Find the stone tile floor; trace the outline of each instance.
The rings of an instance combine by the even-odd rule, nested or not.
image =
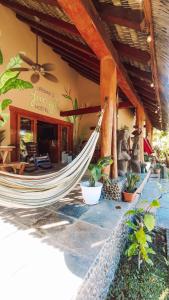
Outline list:
[[[69,300],[74,298],[86,274],[106,240],[117,226],[126,211],[130,208],[130,204],[123,202],[118,202],[106,200],[102,200],[98,205],[90,207],[84,204],[79,186],[73,191],[63,200],[49,207],[41,209],[11,209],[0,207],[0,239],[1,243],[0,252],[0,278],[1,282],[0,299],[7,300],[15,299],[20,300],[34,299],[41,300]],[[157,188],[158,179],[150,178],[142,194],[141,199],[146,199],[154,198],[159,192],[159,188]],[[160,222],[162,212],[163,205],[158,213],[158,218]],[[162,198],[164,205],[168,205],[167,200]]]
[[[158,226],[162,228],[169,229],[169,180],[167,179],[159,179],[161,178],[155,176],[151,176],[149,180],[145,186],[142,194],[139,201],[138,206],[142,206],[142,200],[146,200],[150,203],[153,199],[160,198],[160,208],[156,210],[156,216],[157,226]]]
[[[1,244],[0,251],[0,278],[1,282],[0,299],[7,300],[15,299],[20,300],[35,299],[66,300],[73,299],[85,275],[111,232],[125,212],[129,208],[129,204],[123,202],[105,201],[101,201],[99,205],[90,207],[84,204],[79,185],[68,197],[52,206],[40,209],[12,209],[0,207],[0,240]],[[120,205],[121,209],[115,209]]]

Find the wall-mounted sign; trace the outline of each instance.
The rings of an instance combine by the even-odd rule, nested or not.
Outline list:
[[[31,93],[31,99],[30,106],[36,110],[38,110],[38,111],[52,115],[56,114],[58,112],[58,108],[56,103],[55,94],[48,91],[41,87],[37,87],[33,89]]]

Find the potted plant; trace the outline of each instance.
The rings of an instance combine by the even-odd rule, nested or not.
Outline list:
[[[132,173],[129,173],[126,175],[127,179],[127,180],[124,192],[123,193],[124,201],[129,202],[133,201],[135,198],[137,187],[137,185],[136,185],[139,181],[140,180],[140,176],[136,174]]]
[[[109,165],[113,162],[110,156],[107,157],[104,157],[99,159],[96,164],[90,164],[88,168],[89,174],[89,180],[87,181],[81,182],[81,186],[83,198],[85,203],[89,205],[93,205],[98,203],[100,198],[103,184],[103,183],[98,181],[107,176],[103,172],[103,168],[107,167]]]
[[[161,166],[160,163],[157,163],[154,167],[153,169],[155,174],[160,174],[161,170]]]

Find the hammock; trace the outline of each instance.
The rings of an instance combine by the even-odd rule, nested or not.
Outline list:
[[[42,207],[46,206],[51,205],[58,201],[67,195],[78,184],[85,173],[89,165],[93,155],[98,139],[103,116],[104,109],[102,110],[99,117],[98,124],[95,129],[90,138],[82,150],[76,158],[69,164],[63,168],[59,171],[44,175],[38,176],[30,176],[18,175],[0,171],[0,205],[8,207],[21,208],[29,208]]]

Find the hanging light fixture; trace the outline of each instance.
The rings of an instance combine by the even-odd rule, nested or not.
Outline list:
[[[152,39],[151,35],[148,35],[147,39],[147,43],[149,43],[153,40]]]

